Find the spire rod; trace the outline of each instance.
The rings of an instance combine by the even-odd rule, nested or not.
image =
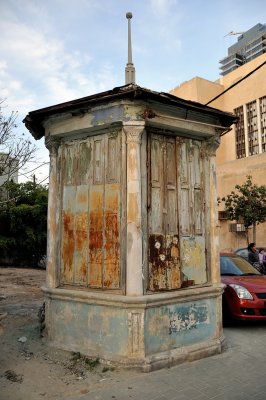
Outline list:
[[[135,82],[135,69],[134,65],[132,61],[132,55],[131,36],[131,24],[132,14],[131,12],[127,12],[126,15],[127,20],[128,18],[128,61],[125,70],[125,83],[128,84],[134,84]]]

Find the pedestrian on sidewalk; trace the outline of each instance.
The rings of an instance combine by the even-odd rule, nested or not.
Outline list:
[[[258,252],[256,248],[256,243],[253,242],[248,245],[248,260],[253,266],[259,270],[260,270],[259,260],[259,256]]]

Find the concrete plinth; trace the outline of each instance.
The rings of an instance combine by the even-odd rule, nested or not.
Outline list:
[[[75,290],[43,288],[47,301],[46,319],[48,327],[48,336],[53,346],[99,358],[103,362],[133,368],[137,368],[145,372],[216,354],[221,352],[224,339],[221,326],[221,287],[203,287],[198,289],[189,289],[176,293],[165,293],[148,296],[133,297],[98,293],[79,292]]]

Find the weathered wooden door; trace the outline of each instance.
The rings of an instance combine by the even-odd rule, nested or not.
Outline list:
[[[152,134],[149,138],[149,163],[148,218],[149,254],[149,268],[148,289],[152,291],[178,289],[181,285],[180,268],[178,222],[177,201],[177,158],[175,138],[159,135]]]
[[[204,231],[204,194],[203,163],[201,155],[201,142],[188,139],[184,139],[167,136],[151,134],[148,141],[149,186],[148,193],[148,234],[149,242],[148,257],[149,261],[148,282],[148,290],[155,291],[176,289],[190,285],[206,282],[205,236]]]
[[[74,141],[65,143],[63,150],[62,193],[63,200],[62,205],[61,268],[61,282],[65,284],[88,286],[93,288],[120,289],[120,249],[121,189],[120,185],[121,165],[121,136],[117,133],[94,136],[83,141]]]

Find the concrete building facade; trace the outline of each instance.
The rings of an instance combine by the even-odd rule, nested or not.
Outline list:
[[[221,110],[234,113],[239,119],[232,129],[222,136],[220,146],[217,152],[217,189],[219,197],[225,196],[235,189],[235,185],[244,183],[248,175],[252,176],[252,182],[261,185],[266,185],[266,54],[262,54],[251,61],[241,66],[214,82],[198,77],[192,79],[173,89],[170,93],[187,100],[197,101],[201,103],[206,104],[217,96],[222,95],[208,105]],[[220,251],[230,251],[242,247],[246,247],[246,239],[243,225],[235,222],[226,220],[224,213],[219,213],[220,218]],[[266,223],[257,225],[257,237],[256,241],[258,245],[265,245],[266,231]],[[248,240],[252,241],[251,229]],[[223,211],[222,204],[218,210]]]

